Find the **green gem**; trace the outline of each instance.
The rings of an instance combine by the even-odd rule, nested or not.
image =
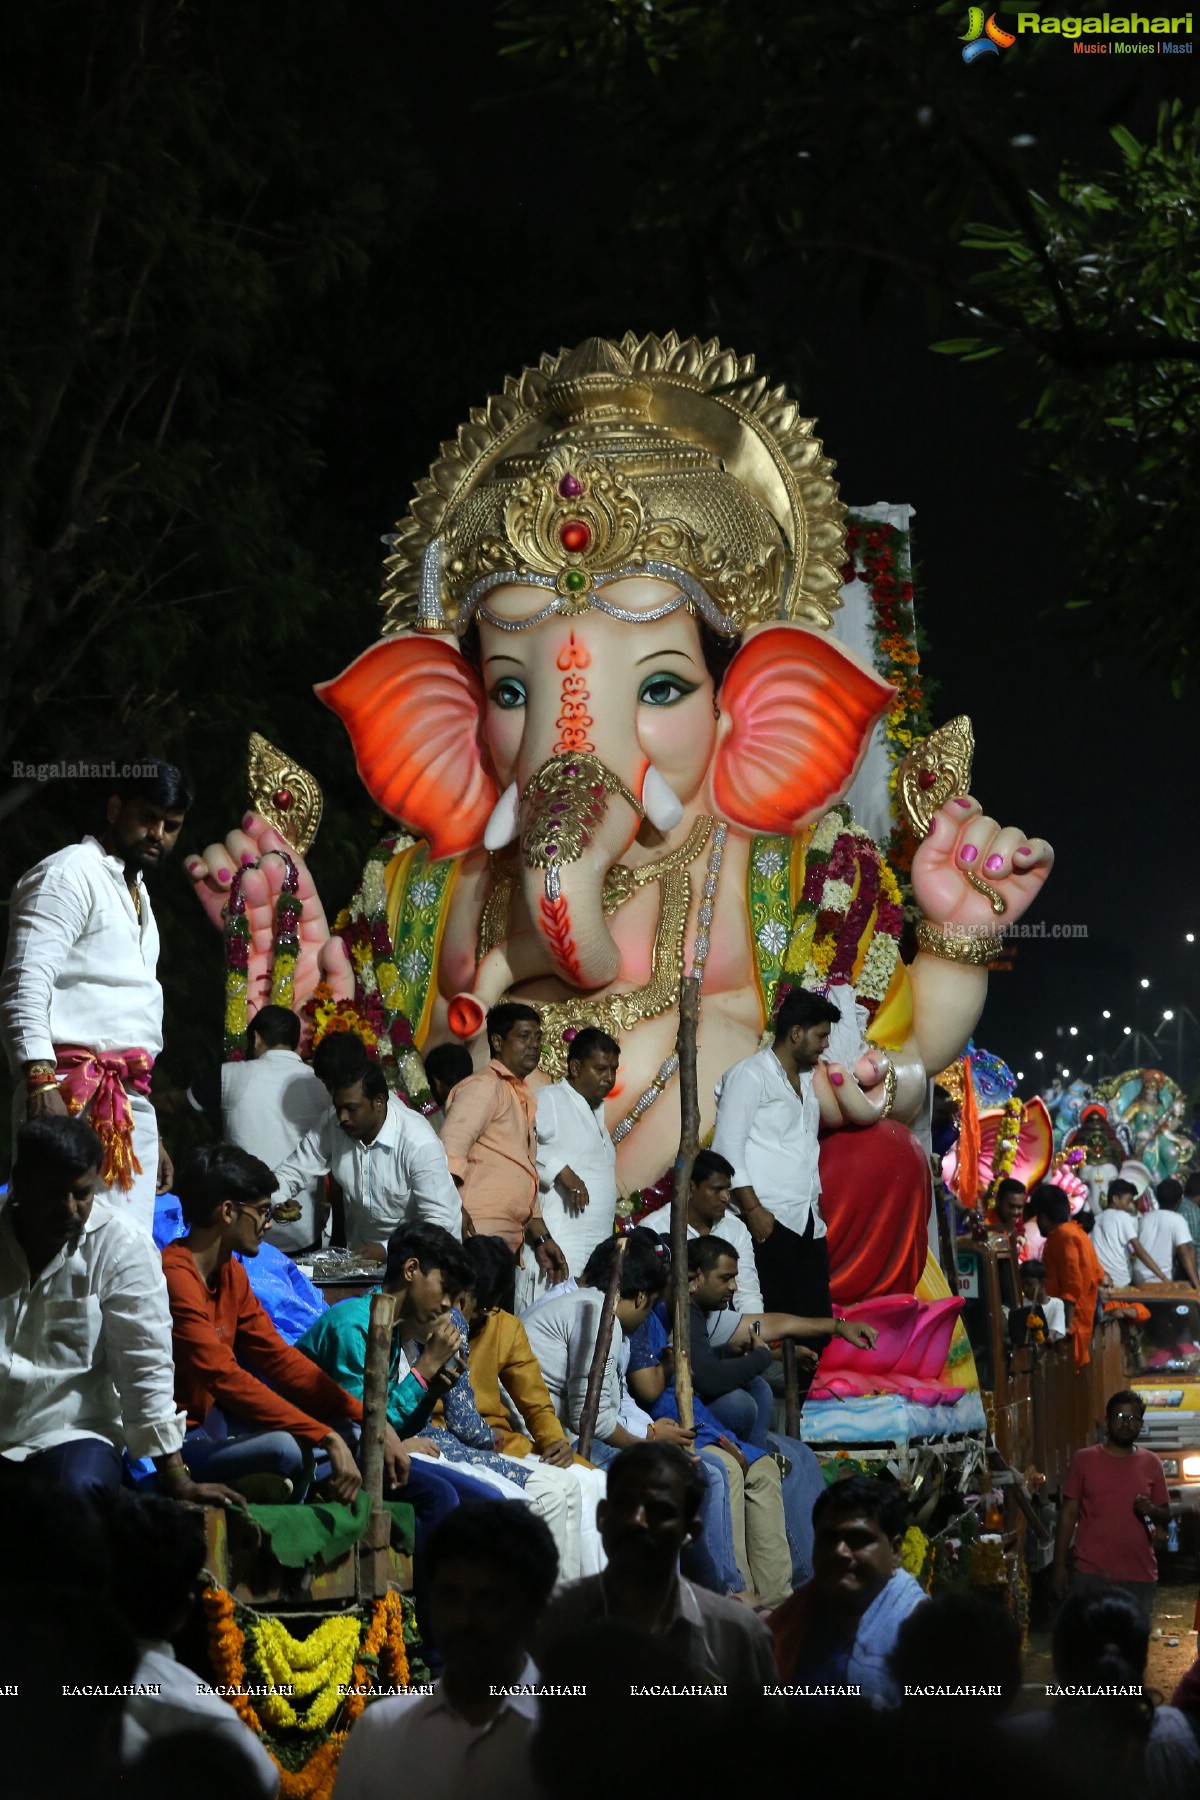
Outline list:
[[[577,593],[587,588],[589,584],[589,579],[585,572],[576,569],[568,572],[565,577],[565,586],[570,592]]]

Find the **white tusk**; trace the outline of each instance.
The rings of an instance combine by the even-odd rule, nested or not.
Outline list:
[[[491,852],[500,850],[513,841],[518,832],[519,802],[519,791],[514,781],[502,793],[495,806],[486,825],[483,838],[484,848]]]
[[[673,829],[681,822],[684,812],[683,804],[662,774],[650,763],[644,779],[641,799],[648,819],[660,832],[667,833]]]

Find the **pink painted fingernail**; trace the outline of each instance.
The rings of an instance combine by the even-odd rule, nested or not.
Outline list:
[[[971,864],[976,860],[978,852],[976,847],[968,844],[960,851],[960,860],[965,863]]]
[[[252,853],[247,852],[242,854],[240,861],[243,866],[252,865],[256,860]]]
[[[840,1087],[843,1083],[843,1075],[837,1071],[831,1071],[829,1079],[833,1085]]]
[[[231,871],[227,869],[222,869],[217,871],[217,880],[223,884],[230,882],[231,878]]]
[[[1021,845],[1014,853],[1019,856],[1028,856],[1033,854],[1032,847],[1027,845]]]
[[[973,801],[968,797],[958,796],[954,798],[953,803],[961,807],[967,808],[971,806]]]
[[[998,854],[993,854],[987,858],[984,865],[987,870],[992,871],[999,870],[1003,865],[1003,857]]]
[[[254,823],[256,815],[249,811],[243,818],[243,829],[249,830]]]

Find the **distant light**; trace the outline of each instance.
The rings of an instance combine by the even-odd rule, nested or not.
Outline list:
[[[1191,932],[1186,933],[1185,941],[1189,943],[1195,943],[1195,934]]]
[[[1019,149],[1035,147],[1037,141],[1036,137],[1028,134],[1021,134],[1010,139],[1010,146]]]
[[[1040,1050],[1036,1050],[1034,1053],[1035,1060],[1043,1060],[1043,1054]]]
[[[1106,1020],[1111,1018],[1111,1011],[1108,1009],[1104,1009],[1102,1015],[1102,1016]]]
[[[1078,1028],[1072,1025],[1069,1029],[1069,1034],[1072,1036],[1078,1036]]]
[[[1017,1071],[1017,1080],[1020,1081],[1025,1078],[1025,1071]]]
[[[1095,1060],[1091,1053],[1088,1053],[1085,1059],[1087,1063],[1091,1063]]]
[[[1169,1021],[1173,1019],[1175,1015],[1172,1009],[1164,1009],[1162,1016],[1164,1021]]]
[[[1062,1074],[1064,1078],[1068,1078],[1070,1075],[1070,1070],[1064,1067],[1062,1070]]]
[[[1131,1035],[1131,1028],[1128,1026],[1124,1026],[1123,1031],[1124,1035]]]
[[[1151,984],[1148,978],[1142,978],[1139,985],[1144,989],[1148,989]]]

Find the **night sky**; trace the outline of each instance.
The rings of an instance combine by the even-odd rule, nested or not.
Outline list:
[[[937,336],[925,296],[901,280],[867,320],[829,317],[796,292],[765,288],[757,304],[776,328],[781,308],[790,310],[808,379],[798,394],[838,466],[842,497],[852,505],[885,499],[915,506],[916,606],[931,643],[925,671],[936,683],[935,718],[968,712],[976,734],[975,790],[989,813],[1053,842],[1059,860],[1033,918],[1087,926],[1086,940],[1023,942],[1012,971],[995,975],[978,1040],[1024,1072],[1029,1093],[1038,1067],[1087,1073],[1086,1052],[1128,1065],[1120,1027],[1154,1032],[1165,1007],[1196,1012],[1184,1030],[1185,1080],[1200,1078],[1200,944],[1186,945],[1185,931],[1200,931],[1200,845],[1191,827],[1192,703],[1174,701],[1164,683],[1131,677],[1116,657],[1097,680],[1086,635],[1068,639],[1049,614],[1070,591],[1072,573],[1061,545],[1063,501],[1028,480],[1028,442],[1017,426],[1031,396],[1015,391],[1008,357],[966,367],[927,348]],[[442,405],[414,466],[398,468],[397,502],[442,436],[510,369],[584,335],[633,329],[719,335],[739,351],[757,350],[754,297],[717,322],[690,309],[688,278],[650,290],[632,256],[578,257],[572,218],[591,218],[587,189],[555,175],[586,155],[573,100],[529,96],[529,72],[497,61],[486,29],[447,49],[434,25],[407,74],[420,129],[441,134],[455,120],[437,202],[446,226],[450,265],[477,285],[477,307],[460,290],[448,301],[472,319],[460,373],[448,370]],[[1069,56],[1065,49],[1027,106],[1026,129],[1059,145],[1063,156],[1113,158],[1107,127],[1118,120],[1149,136],[1160,98],[1197,92],[1192,69],[1158,56],[1131,67]],[[522,284],[520,245],[530,230],[565,230],[562,282],[529,284],[528,329],[502,344],[489,334],[488,272],[470,274],[474,246],[517,247],[503,256],[503,281]],[[621,205],[597,142],[589,163],[601,215]],[[986,61],[963,71],[963,80],[1017,80],[1013,69]],[[1162,1067],[1179,1076],[1174,1024],[1160,1037]],[[703,180],[694,195],[698,231],[706,224]],[[404,442],[418,442],[418,418],[408,419]],[[1073,102],[1060,110],[1053,98],[1056,84]]]

